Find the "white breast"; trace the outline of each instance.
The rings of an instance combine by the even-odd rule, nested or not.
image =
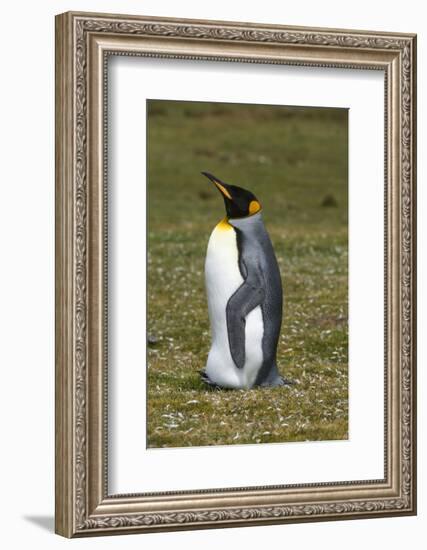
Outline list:
[[[212,381],[223,387],[240,388],[247,388],[253,385],[262,362],[262,347],[263,325],[262,312],[260,306],[251,311],[246,318],[245,337],[245,345],[246,361],[243,369],[238,369],[233,362],[229,347],[226,317],[226,308],[229,298],[241,285],[243,281],[238,264],[238,252],[235,229],[227,222],[222,220],[214,229],[209,240],[205,265],[205,276],[212,341],[212,346],[207,360],[206,373]]]

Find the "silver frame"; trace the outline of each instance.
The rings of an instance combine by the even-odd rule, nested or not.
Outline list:
[[[416,105],[416,35],[407,34],[306,28],[210,21],[201,21],[69,12],[56,17],[56,407],[56,532],[67,537],[309,521],[416,514],[416,370],[416,270],[415,121]],[[385,479],[355,482],[311,484],[123,495],[109,495],[107,486],[106,303],[106,126],[107,108],[106,60],[109,55],[131,55],[219,61],[381,70],[385,75],[385,120],[386,251],[385,274],[386,289],[385,440]]]

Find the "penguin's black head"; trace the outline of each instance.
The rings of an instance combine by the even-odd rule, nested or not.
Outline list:
[[[261,206],[254,194],[247,190],[233,185],[227,184],[217,178],[211,174],[206,172],[202,172],[210,181],[214,183],[223,196],[228,219],[229,218],[239,218],[251,216],[261,210]]]

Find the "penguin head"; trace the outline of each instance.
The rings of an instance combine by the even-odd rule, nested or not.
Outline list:
[[[228,184],[220,180],[208,172],[202,172],[217,188],[223,196],[227,215],[227,217],[232,219],[248,217],[255,214],[261,210],[261,205],[253,193],[247,190],[237,186]]]

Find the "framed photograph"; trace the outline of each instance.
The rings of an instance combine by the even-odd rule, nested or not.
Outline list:
[[[415,192],[416,36],[407,34],[67,12],[56,17],[56,533],[69,537],[407,515],[416,514],[416,197]]]

